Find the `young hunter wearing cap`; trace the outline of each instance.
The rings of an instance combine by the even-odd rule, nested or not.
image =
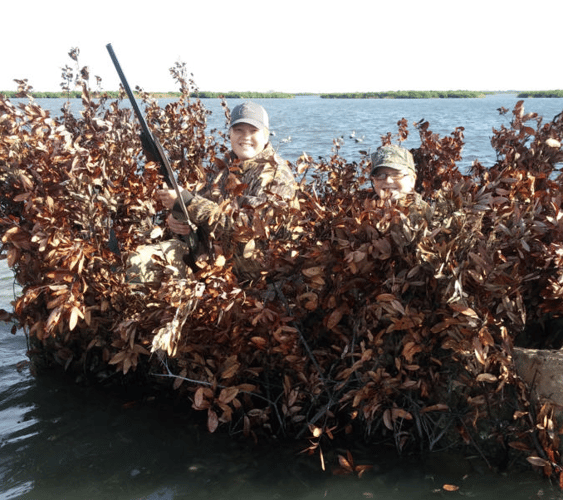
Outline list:
[[[427,203],[419,193],[415,192],[415,186],[417,178],[416,170],[412,154],[406,149],[397,145],[387,145],[379,148],[372,156],[372,168],[370,176],[375,193],[381,199],[391,200],[399,206],[408,208],[408,217],[412,224],[424,219],[429,223],[434,213],[434,206]]]
[[[258,209],[264,213],[275,205],[280,207],[297,206],[295,180],[288,163],[278,156],[269,142],[269,119],[266,110],[261,106],[252,102],[246,102],[237,106],[232,110],[229,131],[232,150],[227,157],[228,168],[222,170],[206,192],[201,195],[186,191],[182,192],[191,223],[199,227],[203,227],[216,237],[221,236],[224,244],[232,244],[229,239],[229,230],[233,224],[231,217],[226,215],[221,203],[228,199],[236,204],[238,209]],[[172,231],[181,235],[189,234],[193,226],[183,221],[182,212],[173,190],[160,190],[157,194],[164,205],[173,211],[166,221]],[[254,277],[257,266],[249,259],[245,259],[240,252],[234,250],[235,270],[246,277]],[[245,186],[241,194],[234,200],[228,196],[234,184]],[[249,212],[250,216],[255,212]]]
[[[417,176],[412,154],[406,149],[396,145],[380,146],[377,151],[373,153],[371,158],[372,162],[371,179],[374,190],[379,198],[389,198],[397,200],[414,193]]]

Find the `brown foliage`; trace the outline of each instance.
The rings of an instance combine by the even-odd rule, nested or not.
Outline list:
[[[137,128],[130,111],[105,97],[91,98],[86,72],[80,72],[84,109],[79,118],[64,109],[60,117],[52,117],[32,99],[18,106],[0,99],[0,191],[2,251],[23,290],[14,307],[14,316],[31,341],[31,357],[53,360],[69,369],[103,380],[111,373],[143,374],[143,380],[168,381],[196,410],[206,412],[210,432],[222,425],[255,437],[259,431],[301,437],[316,429],[311,450],[316,450],[320,439],[338,434],[393,439],[399,450],[415,447],[431,449],[457,441],[477,445],[480,430],[498,428],[497,440],[520,442],[529,430],[527,390],[514,372],[510,353],[516,336],[548,314],[558,316],[563,308],[561,178],[555,166],[562,161],[562,115],[547,123],[516,105],[510,125],[494,131],[492,142],[499,161],[488,170],[476,161],[469,175],[460,173],[455,165],[461,158],[463,127],[445,138],[432,133],[428,121],[415,124],[422,143],[413,151],[419,171],[419,189],[433,212],[414,217],[408,207],[382,203],[364,188],[370,162],[348,163],[338,155],[338,140],[331,158],[316,162],[304,154],[294,165],[301,180],[300,210],[281,209],[269,219],[254,218],[251,227],[239,226],[235,241],[267,240],[262,258],[270,271],[251,284],[238,282],[232,271],[232,255],[214,240],[214,256],[185,280],[173,280],[163,267],[163,281],[157,286],[128,285],[124,270],[124,257],[142,243],[168,238],[154,192],[161,183],[156,165],[143,162]],[[207,110],[189,93],[194,89],[179,66],[172,70],[183,92],[180,99],[163,109],[143,93],[148,123],[164,145],[183,185],[197,189],[214,177],[226,148],[223,133],[206,130]],[[340,460],[340,469],[350,474],[363,471],[349,456]],[[399,121],[399,142],[408,136],[407,122]],[[289,216],[292,221],[290,231],[280,229]]]

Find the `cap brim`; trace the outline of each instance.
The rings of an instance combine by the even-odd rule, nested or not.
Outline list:
[[[412,168],[404,165],[404,164],[389,163],[386,163],[375,166],[371,171],[372,174],[378,170],[382,168],[388,168],[399,171],[404,172],[416,174],[416,171]]]
[[[261,122],[257,120],[244,118],[239,119],[235,121],[236,122],[231,123],[229,128],[231,128],[236,125],[240,123],[244,123],[249,124],[259,129],[266,129],[267,127]]]

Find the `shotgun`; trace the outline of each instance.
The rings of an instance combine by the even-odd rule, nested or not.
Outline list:
[[[192,231],[184,240],[188,245],[190,249],[190,253],[194,251],[197,245],[196,227],[191,224],[187,208],[176,180],[169,161],[158,139],[152,134],[138,105],[111,44],[110,42],[106,47],[112,60],[132,107],[141,127],[141,131],[140,138],[146,155],[149,160],[154,160],[159,164],[161,172],[168,187],[174,189],[185,220],[192,226]],[[193,268],[192,264],[193,256],[188,257],[189,265]]]
[[[146,152],[147,156],[152,156],[159,165],[162,174],[168,187],[174,189],[186,220],[189,221],[189,216],[178,185],[175,178],[168,159],[159,141],[150,131],[137,103],[133,93],[121,68],[120,64],[110,43],[106,45],[107,49],[130,101],[132,107],[141,127],[141,141]]]

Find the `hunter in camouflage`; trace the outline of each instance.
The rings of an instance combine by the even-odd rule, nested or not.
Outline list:
[[[188,191],[182,191],[182,197],[187,209],[191,225],[186,223],[178,201],[170,190],[159,191],[162,203],[173,210],[171,216],[167,219],[170,230],[181,235],[189,234],[195,225],[212,239],[219,240],[224,248],[232,251],[234,259],[234,270],[241,279],[252,279],[257,277],[263,267],[260,257],[260,247],[266,245],[264,241],[258,243],[258,247],[251,257],[244,257],[245,240],[234,238],[236,227],[247,226],[252,223],[253,217],[259,217],[264,220],[275,214],[289,214],[289,209],[298,207],[296,196],[296,182],[288,163],[277,154],[269,142],[269,119],[264,107],[252,102],[246,102],[234,108],[231,114],[230,135],[232,150],[228,155],[225,167],[203,192],[195,194]],[[240,193],[234,197],[232,193]]]

